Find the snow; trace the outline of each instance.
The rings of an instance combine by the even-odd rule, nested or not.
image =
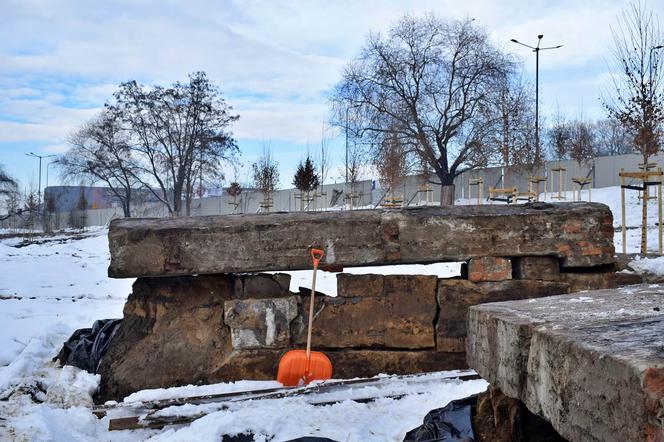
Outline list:
[[[172,407],[159,412],[163,414],[196,414],[205,411],[211,413],[189,425],[156,430],[108,432],[108,418],[98,419],[90,413],[91,397],[97,389],[99,377],[71,367],[58,368],[52,361],[64,342],[76,328],[89,327],[98,319],[120,317],[133,279],[108,279],[106,274],[109,258],[106,228],[93,228],[79,235],[72,232],[37,238],[35,244],[25,245],[20,237],[0,239],[0,440],[75,440],[79,441],[194,440],[219,440],[221,434],[251,432],[257,435],[257,440],[284,440],[309,434],[340,440],[401,440],[405,432],[419,425],[427,412],[452,400],[483,390],[487,384],[483,381],[428,382],[427,374],[419,379],[385,384],[379,392],[375,387],[353,390],[353,395],[405,392],[406,396],[398,400],[386,398],[367,403],[358,403],[338,396],[340,402],[330,405],[313,405],[310,398],[292,397],[281,399],[243,401],[230,404],[228,410],[218,411],[213,405]],[[141,391],[126,397],[127,402],[138,402],[178,396],[194,396],[276,387],[278,383],[271,381],[239,381],[231,383]],[[343,271],[356,274],[426,274],[447,277],[460,274],[460,263],[443,264],[348,268]],[[627,202],[628,252],[637,252],[639,248],[641,213],[637,192],[626,191]],[[612,187],[592,190],[592,201],[606,203],[614,213],[614,227],[620,228],[620,188]],[[664,275],[664,257],[637,259],[630,264],[636,271]],[[317,290],[331,296],[336,294],[336,274],[321,271],[318,275]],[[311,270],[291,272],[291,290],[297,292],[300,286],[310,288]],[[657,207],[654,201],[649,204],[649,225],[656,226]],[[657,250],[656,227],[649,230],[649,249]],[[615,237],[616,250],[621,251],[620,234],[617,230]],[[578,296],[574,300],[581,303],[590,302],[586,297]]]
[[[197,386],[191,385],[178,387],[143,390],[132,394],[124,398],[125,403],[153,401],[181,397],[188,397],[219,394],[263,389],[278,388],[283,387],[278,381],[260,381],[242,380],[239,381]]]
[[[89,327],[97,319],[122,317],[122,310],[133,280],[129,279],[111,279],[106,276],[109,259],[107,229],[96,228],[77,237],[70,234],[40,238],[38,243],[20,247],[22,238],[0,239],[0,330],[0,377],[3,370],[2,366],[9,364],[28,344],[31,339],[48,327],[59,327],[66,336],[78,328]]]
[[[637,257],[629,263],[629,267],[639,274],[648,274],[660,276],[664,276],[664,256],[654,257],[656,258],[644,257]]]
[[[441,407],[453,400],[484,391],[487,385],[484,380],[448,382],[434,381],[425,385],[424,389],[417,389],[407,382],[399,386],[389,385],[386,389],[392,392],[411,392],[400,400],[385,398],[368,403],[359,403],[348,400],[325,406],[308,405],[302,397],[232,403],[227,410],[215,412],[197,420],[190,425],[180,429],[170,429],[153,438],[154,441],[182,441],[201,440],[218,441],[223,434],[234,435],[245,432],[253,432],[257,441],[278,440],[288,440],[306,435],[329,438],[340,441],[401,441],[407,431],[420,425],[423,418],[431,409]],[[195,413],[197,407],[189,407],[188,413]]]
[[[20,236],[0,240],[0,400],[0,439],[30,440],[127,441],[145,440],[157,435],[156,440],[219,440],[219,435],[230,428],[239,432],[251,431],[259,435],[258,440],[266,440],[270,434],[278,441],[307,434],[328,436],[340,440],[395,440],[403,437],[404,432],[420,424],[425,413],[450,401],[483,390],[486,386],[485,381],[466,381],[427,387],[425,392],[410,395],[401,400],[383,399],[367,404],[359,404],[345,399],[335,405],[315,406],[296,398],[238,403],[225,412],[217,411],[185,428],[108,432],[108,418],[98,419],[91,413],[92,396],[98,387],[99,377],[72,367],[59,368],[51,361],[74,330],[90,326],[98,319],[122,317],[122,310],[133,283],[133,279],[109,279],[106,274],[109,258],[106,228],[93,228],[81,234],[70,232],[49,236],[34,236],[32,244],[26,244]],[[211,394],[279,386],[275,381],[239,381],[232,383],[142,391],[127,397],[127,401],[143,401],[167,397]],[[356,268],[347,270],[353,273],[409,274],[416,273],[451,276],[459,273],[459,263],[446,264]],[[318,289],[332,295],[336,294],[336,273],[319,272]],[[310,286],[311,271],[292,272],[292,290]],[[411,389],[405,382],[401,389]]]

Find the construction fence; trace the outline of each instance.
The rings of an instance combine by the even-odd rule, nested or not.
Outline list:
[[[327,184],[314,193],[303,195],[295,189],[276,190],[268,201],[259,191],[245,191],[235,198],[226,195],[194,199],[191,206],[192,216],[268,212],[276,212],[309,210],[335,210],[380,207],[402,207],[438,203],[440,199],[440,186],[424,182],[421,177],[409,176],[400,188],[389,191],[383,188],[377,180],[364,180],[354,184],[344,183]],[[455,199],[477,198],[481,186],[483,200],[488,197],[490,188],[504,189],[516,187],[520,193],[525,193],[530,189],[536,193],[574,190],[573,178],[587,179],[593,188],[620,186],[619,173],[621,169],[628,171],[636,171],[643,159],[635,153],[617,156],[598,157],[584,166],[570,160],[547,162],[545,166],[536,171],[519,168],[492,167],[462,173],[455,180]],[[86,227],[107,225],[112,219],[124,217],[121,207],[115,207],[66,213],[51,214],[49,222],[56,230],[77,225]],[[132,207],[132,217],[168,217],[168,211],[162,203],[144,203]],[[13,228],[24,227],[25,219],[8,218],[0,222],[0,228]],[[650,159],[656,163],[663,164],[664,154]],[[532,176],[541,177],[538,189],[532,182]]]

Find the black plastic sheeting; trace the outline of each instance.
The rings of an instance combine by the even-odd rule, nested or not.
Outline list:
[[[475,442],[472,424],[472,419],[473,409],[477,403],[477,395],[453,401],[444,407],[430,411],[425,417],[422,425],[408,432],[404,438],[404,442]]]
[[[55,359],[59,361],[61,365],[71,365],[82,369],[92,373],[96,373],[101,359],[105,354],[114,335],[123,319],[106,319],[94,321],[92,328],[77,329],[65,343],[63,347]]]

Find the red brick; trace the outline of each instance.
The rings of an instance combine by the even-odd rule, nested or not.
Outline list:
[[[490,257],[471,258],[468,269],[468,279],[472,282],[491,282],[510,280],[512,279],[512,266],[511,262],[508,258]]]

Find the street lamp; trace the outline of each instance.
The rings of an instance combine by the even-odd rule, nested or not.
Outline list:
[[[539,124],[539,117],[538,113],[539,101],[539,51],[544,50],[558,49],[564,45],[560,45],[549,47],[540,47],[540,43],[543,36],[541,33],[538,37],[537,46],[534,47],[526,44],[522,43],[515,39],[511,39],[511,42],[524,46],[532,50],[536,55],[536,92],[535,115],[535,127],[536,149],[536,156],[539,157],[540,151]]]
[[[39,159],[39,174],[38,195],[38,208],[41,204],[41,174],[42,166],[41,168],[43,158],[54,157],[57,155],[38,155],[32,152],[29,153],[26,153],[27,157],[28,156],[34,157]]]

